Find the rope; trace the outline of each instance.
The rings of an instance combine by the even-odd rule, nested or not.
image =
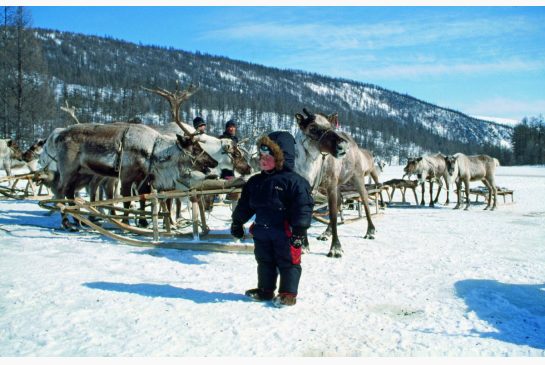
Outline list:
[[[314,180],[312,188],[312,194],[314,194],[321,182],[323,175],[324,165],[325,157],[328,155],[326,154],[321,153],[322,157],[321,164],[320,168],[319,173],[316,179]]]

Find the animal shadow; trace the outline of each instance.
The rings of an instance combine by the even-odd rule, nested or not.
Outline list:
[[[540,349],[545,349],[545,284],[536,285],[518,284],[507,284],[492,280],[477,280],[472,279],[456,282],[455,287],[457,295],[465,301],[469,311],[473,311],[480,319],[485,321],[497,330],[488,332],[474,331],[474,333],[484,338],[491,338],[519,345],[525,345]]]
[[[106,282],[89,282],[82,285],[92,289],[121,292],[135,294],[150,297],[158,297],[190,300],[198,304],[209,303],[219,303],[231,301],[247,301],[247,297],[241,294],[233,293],[211,292],[188,288],[179,288],[169,285],[149,284],[145,283],[133,284]]]

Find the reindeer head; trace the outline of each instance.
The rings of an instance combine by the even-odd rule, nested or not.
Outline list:
[[[11,152],[11,158],[17,160],[22,160],[22,152],[20,148],[16,142],[11,139],[7,139],[6,142],[7,146],[10,148]]]
[[[30,162],[36,160],[38,160],[39,156],[43,151],[43,147],[45,143],[45,139],[39,139],[31,145],[22,155],[22,159],[26,162]]]
[[[403,168],[404,173],[403,177],[407,176],[409,177],[414,174],[416,170],[416,166],[418,162],[419,161],[423,158],[420,157],[416,158],[412,157],[409,157],[407,161],[407,165]]]
[[[243,154],[240,150],[235,142],[230,139],[221,139],[204,134],[200,134],[192,137],[194,141],[198,142],[204,151],[205,151],[218,163],[217,170],[226,169],[233,169],[237,172],[243,175],[251,173],[251,169]],[[219,171],[213,172],[219,175]]]
[[[216,168],[218,166],[218,162],[211,157],[199,144],[194,142],[192,136],[188,136],[176,135],[177,139],[177,143],[180,148],[184,151],[188,153],[192,158],[192,170],[201,172],[206,174],[210,172],[210,169]]]
[[[447,172],[450,177],[455,177],[458,173],[457,159],[456,157],[452,155],[444,156],[446,165]]]
[[[247,175],[251,173],[251,168],[246,160],[244,155],[242,151],[236,142],[230,139],[220,139],[222,142],[222,148],[224,152],[228,155],[232,162],[234,170],[242,175]]]
[[[337,120],[337,113],[328,116],[321,114],[315,114],[308,112],[304,107],[303,111],[306,117],[299,113],[294,116],[302,133],[309,139],[316,142],[320,151],[321,152],[330,154],[336,158],[341,158],[348,152],[349,142],[335,131],[333,125],[335,125]]]

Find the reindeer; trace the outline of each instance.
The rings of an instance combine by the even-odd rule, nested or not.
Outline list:
[[[42,166],[51,166],[49,159],[53,159],[56,165],[53,174],[53,192],[57,198],[61,197],[74,198],[76,188],[84,182],[88,184],[94,175],[119,178],[121,186],[121,195],[130,196],[132,183],[143,184],[146,180],[158,190],[188,189],[194,180],[204,180],[203,171],[210,166],[214,167],[218,164],[205,153],[195,155],[193,142],[190,137],[178,135],[175,137],[163,135],[145,125],[117,123],[107,125],[86,123],[73,125],[63,129],[56,129],[48,139],[44,148]],[[74,229],[65,215],[61,224],[68,229]],[[55,151],[55,155],[51,155],[51,151]]]
[[[13,164],[15,160],[22,160],[22,152],[17,143],[10,139],[0,139],[0,161],[2,161],[2,166],[6,172],[6,176],[11,176],[12,173],[11,169]]]
[[[433,155],[423,156],[416,158],[409,158],[407,164],[404,168],[405,175],[411,176],[412,174],[416,175],[419,183],[422,187],[421,205],[425,205],[425,182],[429,181],[429,191],[430,199],[429,206],[434,208],[434,204],[438,202],[438,198],[443,185],[441,179],[442,178],[446,186],[446,200],[445,204],[449,205],[449,187],[451,180],[446,167],[445,156],[440,153]],[[434,200],[433,195],[433,184],[435,180],[438,184],[438,190]]]
[[[464,210],[468,210],[470,205],[469,192],[470,194],[469,181],[482,181],[489,191],[487,206],[483,209],[495,210],[497,206],[497,187],[495,183],[495,171],[497,166],[500,166],[499,160],[487,155],[479,155],[467,156],[461,153],[454,154],[456,155],[446,157],[447,170],[449,175],[456,179],[457,193],[458,198],[457,203],[454,209],[459,209],[461,201],[461,186],[463,181],[466,198],[466,206]],[[493,195],[493,204],[492,202]]]
[[[373,167],[374,163],[371,155],[363,153],[351,136],[343,132],[335,131],[333,127],[338,114],[327,116],[319,113],[313,114],[303,109],[306,117],[299,113],[295,115],[299,128],[295,136],[296,142],[296,153],[295,170],[308,180],[313,189],[324,188],[327,193],[330,222],[324,233],[317,239],[326,241],[331,235],[332,241],[328,257],[341,257],[343,252],[337,233],[337,215],[341,201],[340,186],[349,183],[353,185],[359,193],[364,206],[368,225],[366,234],[364,238],[374,239],[375,229],[371,217],[368,200],[368,193],[365,186],[365,176]],[[305,244],[305,252],[309,249],[307,240]]]

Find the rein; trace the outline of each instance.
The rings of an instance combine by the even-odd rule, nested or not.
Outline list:
[[[118,150],[118,154],[117,159],[114,166],[114,171],[118,172],[118,179],[121,173],[121,162],[123,154],[124,148],[124,141],[130,127],[126,127],[124,131],[121,140],[121,144]]]
[[[57,159],[53,156],[47,151],[47,144],[45,144],[44,147],[44,151],[46,154],[46,155],[52,160],[48,162],[46,166],[43,167],[44,170],[46,170],[51,162],[53,161],[57,163],[58,163]]]
[[[324,167],[325,157],[328,155],[320,152],[322,156],[320,169],[317,178],[314,180],[312,188],[312,193],[314,193],[316,191],[320,184],[323,176]]]
[[[328,154],[320,151],[318,152],[320,153],[322,157],[321,162],[320,169],[318,174],[314,180],[311,189],[312,187],[312,192],[314,195],[314,193],[318,188],[320,184],[323,177],[324,169],[324,165],[325,159]],[[304,138],[304,142],[309,140],[314,141],[319,143],[326,133],[330,131],[331,130],[327,130],[327,131],[323,133],[321,137],[317,140],[314,140],[307,136],[308,135],[303,134]],[[305,146],[305,143],[302,143],[303,146],[307,152],[308,154],[308,150]],[[319,146],[318,145],[318,149],[319,151]]]

